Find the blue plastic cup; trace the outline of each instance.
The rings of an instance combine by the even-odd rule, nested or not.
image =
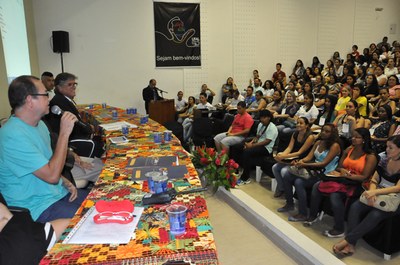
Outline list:
[[[94,105],[93,104],[89,104],[89,109],[93,109],[94,107]]]
[[[167,142],[171,141],[172,139],[172,131],[168,130],[164,131],[164,141]]]
[[[162,174],[161,173],[156,171],[151,171],[153,172],[149,172],[144,175],[147,177],[148,186],[150,193],[155,193],[153,177],[158,177]]]
[[[161,176],[154,176],[152,179],[154,187],[154,191],[156,194],[161,193],[167,191],[167,188],[168,178],[169,177],[160,175]]]
[[[156,132],[153,134],[154,138],[154,143],[159,144],[162,142],[162,133],[160,132]]]
[[[170,233],[173,235],[180,235],[185,233],[187,207],[183,205],[178,205],[174,204],[176,205],[170,205],[166,210],[167,213],[169,218],[170,229]]]
[[[142,125],[146,123],[146,116],[141,116],[140,119],[140,124],[142,124]]]
[[[137,108],[131,108],[131,114],[137,114]]]
[[[124,136],[125,134],[125,136],[129,134],[129,125],[123,124],[121,127],[121,131]]]
[[[116,110],[112,110],[112,116],[114,119],[118,117],[118,112]]]

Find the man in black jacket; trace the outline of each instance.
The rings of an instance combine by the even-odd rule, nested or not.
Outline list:
[[[70,140],[79,139],[91,139],[95,142],[95,148],[93,154],[94,156],[101,157],[102,153],[104,152],[103,147],[103,142],[99,139],[92,139],[93,134],[93,128],[90,124],[83,122],[82,118],[80,114],[74,99],[76,95],[76,88],[78,84],[76,81],[77,77],[75,75],[68,73],[62,73],[57,75],[55,79],[55,95],[50,102],[50,109],[56,105],[63,111],[68,111],[74,114],[78,119],[81,122],[80,125],[76,124],[70,136]],[[51,128],[54,133],[59,134],[60,127],[60,123],[61,115],[57,115],[50,112],[46,117],[46,119]],[[82,126],[83,123],[87,126]]]
[[[156,86],[156,81],[155,79],[151,79],[149,82],[149,85],[145,88],[144,88],[142,92],[143,100],[145,101],[145,105],[146,113],[149,114],[149,103],[153,101],[162,100],[163,98],[158,94],[158,90],[159,90]]]

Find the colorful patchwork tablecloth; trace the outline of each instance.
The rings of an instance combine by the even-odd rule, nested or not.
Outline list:
[[[148,190],[147,181],[136,180],[132,175],[133,168],[126,168],[128,161],[132,158],[154,156],[177,156],[179,165],[187,165],[188,172],[183,179],[169,179],[168,188],[174,188],[178,191],[202,187],[195,169],[187,153],[182,147],[179,141],[175,136],[169,143],[154,144],[153,137],[153,132],[162,132],[166,129],[156,122],[150,120],[145,124],[140,124],[140,114],[126,114],[125,110],[110,107],[104,108],[97,104],[92,107],[82,106],[83,114],[88,121],[92,123],[105,138],[107,142],[105,165],[99,179],[75,216],[61,239],[42,260],[40,264],[163,264],[169,261],[185,260],[191,262],[190,264],[218,264],[216,249],[205,199],[203,193],[194,193],[178,195],[173,202],[183,204],[188,208],[187,214],[186,233],[180,236],[174,236],[170,234],[166,209],[167,205],[156,205],[146,206],[135,232],[136,237],[127,244],[112,245],[108,244],[88,245],[62,244],[63,240],[91,207],[99,200],[120,200],[127,199],[140,206],[141,200]],[[125,121],[137,125],[139,128],[131,128],[127,137],[129,142],[117,145],[109,142],[110,137],[122,136],[120,130],[110,132],[101,130],[100,124],[114,123],[118,121]],[[112,110],[116,110],[118,114],[117,118],[112,117]]]

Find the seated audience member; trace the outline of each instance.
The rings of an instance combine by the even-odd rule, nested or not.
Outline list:
[[[77,139],[92,139],[95,145],[93,155],[97,157],[101,157],[104,151],[103,147],[104,145],[103,141],[99,138],[92,138],[93,133],[93,129],[91,125],[83,121],[80,114],[74,99],[76,95],[76,89],[77,85],[76,81],[77,77],[75,75],[68,73],[62,73],[56,76],[55,83],[56,88],[55,91],[56,94],[50,102],[50,109],[54,106],[58,106],[61,110],[66,111],[73,113],[80,122],[87,126],[74,126],[73,130],[70,136],[70,140]],[[50,115],[46,115],[48,123],[50,126],[52,131],[57,134],[60,134],[60,123],[62,115],[58,115],[51,113],[48,114]]]
[[[317,119],[315,120],[314,125],[317,125],[316,129],[318,129],[326,123],[333,123],[337,115],[337,111],[335,109],[336,104],[338,99],[336,95],[326,95],[324,107],[323,111],[319,114]]]
[[[267,104],[266,109],[267,109],[272,113],[274,113],[280,108],[283,103],[283,91],[276,90],[273,94],[273,101]]]
[[[312,69],[313,68],[307,67],[304,74],[302,78],[306,83],[311,82],[311,81],[314,77]]]
[[[345,148],[346,148],[351,144],[353,135],[356,128],[360,128],[364,127],[365,123],[364,118],[359,115],[358,108],[358,104],[355,100],[351,99],[346,105],[346,113],[340,115],[336,117],[335,121],[333,123],[337,128],[340,137]]]
[[[366,97],[361,95],[362,86],[360,84],[356,84],[353,88],[352,93],[352,99],[354,99],[358,104],[358,111],[359,115],[363,117],[367,117],[367,111],[368,101]]]
[[[386,147],[386,142],[390,136],[392,136],[396,127],[392,119],[392,113],[391,109],[389,105],[384,105],[378,108],[378,113],[379,119],[367,120],[366,127],[371,129],[370,130],[372,142],[372,147],[375,152],[378,153],[385,151]]]
[[[225,104],[226,108],[226,111],[235,111],[237,110],[237,106],[239,102],[244,101],[244,98],[237,89],[233,93],[233,98],[228,98]]]
[[[376,77],[378,82],[378,86],[381,87],[385,86],[387,82],[387,77],[384,73],[384,69],[383,66],[379,65],[377,65],[375,69],[374,73]]]
[[[371,74],[367,74],[366,78],[365,87],[364,87],[362,95],[366,97],[371,102],[377,101],[378,100],[379,92],[379,88],[378,83],[376,79],[375,75]]]
[[[211,105],[213,101],[213,99],[216,94],[212,89],[207,86],[207,84],[203,84],[201,87],[201,92],[199,93],[206,93],[207,95],[207,103],[208,101]]]
[[[388,77],[387,85],[389,93],[390,99],[393,100],[398,101],[400,97],[400,85],[398,77],[395,75],[393,75]]]
[[[246,90],[246,95],[243,101],[246,103],[246,108],[248,108],[256,99],[253,92],[254,90],[252,86],[248,86]]]
[[[281,105],[279,109],[274,113],[274,117],[276,120],[278,131],[281,132],[284,128],[288,127],[289,128],[295,128],[296,126],[296,121],[294,117],[300,107],[299,104],[297,104],[295,95],[293,91],[288,91],[286,98],[285,103]]]
[[[254,84],[252,85],[254,92],[259,91],[263,91],[263,87],[261,86],[262,84],[260,79],[259,78],[255,78],[254,80]]]
[[[330,74],[328,78],[329,79],[328,82],[327,86],[329,89],[328,94],[335,95],[339,95],[341,87],[341,84],[338,82],[337,81],[336,75],[332,74]]]
[[[291,91],[294,93],[295,97],[299,96],[298,95],[298,93],[296,89],[296,82],[293,81],[289,81],[287,84],[286,88],[285,89],[286,93],[285,94],[285,99],[286,97],[288,92]]]
[[[273,116],[271,112],[267,110],[260,110],[260,122],[257,128],[257,133],[256,137],[249,142],[244,143],[244,147],[239,164],[243,169],[243,172],[240,178],[237,182],[237,185],[241,185],[250,183],[250,173],[251,169],[264,163],[264,158],[272,154],[272,150],[278,133],[277,129],[273,122]]]
[[[28,211],[20,211],[12,212],[0,201],[0,264],[5,265],[15,265],[13,264],[23,265],[38,264],[47,251],[52,248],[55,243],[69,224],[70,219],[60,219],[45,223],[34,222],[31,217]]]
[[[385,88],[383,88],[379,89],[379,98],[376,104],[370,109],[370,113],[369,118],[372,119],[378,119],[378,111],[379,107],[386,105],[389,105],[392,111],[392,113],[395,113],[396,109],[396,105],[394,101],[389,98],[389,91],[387,87]]]
[[[225,84],[223,84],[221,90],[222,88],[222,95],[221,102],[224,104],[227,98],[230,93],[231,90],[237,90],[237,87],[235,83],[234,82],[232,77],[228,77],[228,78]]]
[[[161,100],[163,99],[159,94],[158,92],[159,90],[156,86],[157,83],[155,79],[151,79],[148,86],[142,90],[142,95],[143,99],[145,102],[145,106],[146,114],[149,114],[149,103],[153,101]],[[70,76],[66,75],[68,76],[59,76],[64,78],[58,81],[62,81],[63,83],[70,80],[65,80],[65,77],[67,77],[72,80],[73,79],[74,80],[77,78],[74,76]],[[73,85],[72,87],[71,85],[71,89],[76,86],[77,85]],[[57,87],[57,83],[56,81],[56,85]],[[68,83],[71,84],[73,83]]]
[[[41,80],[47,91],[48,94],[49,92],[49,99],[51,100],[54,96],[54,77],[52,73],[50,72],[43,72],[41,76]]]
[[[364,128],[357,128],[352,139],[352,145],[346,149],[343,153],[336,169],[328,174],[331,176],[343,178],[343,177],[351,181],[351,183],[336,182],[335,180],[329,181],[321,181],[314,184],[312,192],[310,211],[310,215],[308,219],[305,223],[306,226],[310,226],[319,219],[317,216],[323,196],[328,196],[330,201],[331,208],[333,212],[334,222],[333,228],[324,232],[327,237],[343,237],[345,230],[345,217],[346,203],[351,203],[350,198],[358,199],[362,190],[362,182],[372,176],[378,161],[376,155],[371,148],[371,141],[368,129]],[[326,193],[322,186],[328,186],[332,183],[336,190]]]
[[[312,60],[311,70],[312,69],[319,68],[317,69],[321,70],[322,66],[318,57],[316,56],[314,56]]]
[[[313,122],[317,119],[319,112],[317,108],[316,108],[314,104],[313,95],[310,93],[306,93],[304,97],[304,105],[301,106],[296,113],[293,118],[289,119],[295,122],[297,122],[298,117],[306,117],[309,121],[311,123],[315,123]],[[291,136],[295,130],[294,127],[289,127],[285,126],[284,128],[280,129],[279,138],[280,144],[280,150],[284,150],[282,149],[281,148],[283,142],[283,146],[286,146],[287,141]]]
[[[189,103],[186,112],[179,115],[179,118],[183,120],[182,124],[183,128],[183,138],[186,143],[192,135],[192,126],[194,115],[194,111],[196,108],[195,102],[195,98],[192,96],[191,95],[188,99]],[[204,98],[204,93],[203,96]]]
[[[198,109],[202,110],[206,109],[210,110],[214,108],[208,101],[207,103],[207,94],[202,92],[201,94],[200,92],[200,96],[199,101],[201,101],[197,104],[196,109]]]
[[[357,45],[353,45],[352,47],[352,51],[351,55],[353,60],[357,60],[360,55],[359,50],[358,52],[358,47]]]
[[[314,104],[320,112],[322,112],[324,108],[325,104],[325,99],[327,95],[328,91],[328,88],[324,85],[320,87],[317,94],[316,93]]]
[[[358,68],[355,76],[355,84],[357,84],[361,85],[361,88],[364,88],[365,84],[365,79],[366,75],[365,71],[365,67],[362,66]],[[363,92],[363,89],[362,90]]]
[[[369,203],[369,205],[364,204],[359,201],[355,201],[351,206],[347,220],[347,232],[345,238],[333,246],[334,253],[340,256],[348,256],[354,253],[356,244],[362,237],[373,229],[382,221],[393,216],[398,216],[400,213],[400,207],[394,212],[388,212],[382,211],[372,206],[377,197],[377,196],[392,193],[400,193],[400,169],[398,161],[400,154],[400,136],[393,136],[388,139],[386,153],[380,153],[381,158],[377,168],[370,182],[369,189],[361,195],[366,197]]]
[[[180,114],[181,113],[185,112],[188,103],[187,102],[183,97],[183,92],[181,91],[180,90],[177,94],[177,98],[175,100],[175,109],[176,113]]]
[[[263,92],[262,90],[265,99],[267,103],[271,103],[269,102],[273,101],[274,87],[273,82],[270,80],[266,80],[263,86]]]
[[[253,119],[259,119],[259,112],[265,108],[267,104],[264,98],[263,99],[263,95],[262,91],[257,91],[255,94],[255,96],[256,100],[252,102],[248,108],[247,107],[247,112],[250,113]]]
[[[73,184],[60,174],[65,163],[68,145],[68,140],[77,119],[75,115],[67,111],[62,116],[60,122],[60,132],[54,153],[52,152],[50,140],[50,133],[41,118],[49,112],[48,104],[49,102],[45,88],[38,78],[30,76],[20,76],[10,83],[8,92],[10,105],[14,113],[0,131],[0,161],[0,190],[8,205],[23,207],[29,209],[33,219],[39,222],[47,222],[62,218],[72,218],[86,196],[88,191],[77,190]]]
[[[345,113],[346,109],[347,101],[348,103],[351,99],[350,92],[349,88],[345,87],[343,87],[342,90],[341,95],[342,93],[341,97],[338,98],[338,101],[335,107],[335,109],[338,113],[338,115]]]
[[[378,64],[378,60],[374,59],[372,59],[371,58],[370,63],[366,71],[367,74],[371,74],[375,76],[375,68],[376,68]]]
[[[398,73],[398,69],[399,68],[395,67],[395,63],[393,58],[389,58],[388,61],[388,63],[385,68],[384,73],[387,77],[389,77],[393,75],[397,75]]]
[[[249,132],[254,122],[252,118],[246,111],[246,105],[244,101],[240,101],[237,105],[237,114],[234,119],[232,124],[227,132],[220,133],[214,137],[215,145],[217,150],[220,151],[223,149],[228,152],[230,146],[242,143]]]
[[[344,66],[342,64],[340,59],[335,59],[334,62],[334,68],[336,76],[338,79],[342,77],[343,73]]]
[[[329,76],[329,69],[334,67],[334,63],[333,62],[330,58],[326,63],[326,64],[322,71],[321,70],[321,75],[325,78]]]
[[[298,59],[300,60],[297,60],[295,67],[293,69],[292,73],[296,75],[298,77],[300,77],[304,75],[305,71],[304,65],[302,61],[302,60]]]
[[[315,140],[313,135],[310,129],[310,125],[308,119],[304,117],[300,117],[297,121],[296,132],[291,136],[289,144],[284,151],[279,153],[274,157],[277,163],[273,165],[272,170],[274,176],[277,182],[277,186],[275,192],[274,197],[281,197],[284,193],[283,179],[288,173],[289,163],[282,162],[282,160],[287,159],[297,158],[301,159],[305,157],[309,152]]]
[[[258,79],[259,79],[259,74],[258,70],[256,69],[254,70],[253,70],[252,74],[252,78],[250,78],[249,82],[249,86],[252,86],[252,88],[255,84],[255,80]],[[259,81],[261,80],[257,80]]]
[[[322,127],[321,132],[312,149],[305,158],[292,162],[293,165],[299,168],[316,168],[325,169],[324,173],[327,174],[336,169],[341,151],[338,134],[336,128],[331,124],[326,124]],[[283,207],[278,209],[278,212],[288,212],[294,210],[293,190],[291,186],[294,186],[298,197],[298,214],[289,216],[288,220],[296,222],[300,221],[302,222],[307,220],[308,213],[307,210],[307,194],[306,189],[311,187],[319,180],[318,177],[313,176],[307,179],[299,176],[296,176],[291,173],[285,175],[283,179],[286,203]]]
[[[277,91],[281,91],[284,95],[284,84],[280,81],[276,81],[274,84],[274,90]]]
[[[286,73],[281,70],[282,66],[282,64],[281,63],[277,63],[276,66],[276,72],[274,72],[271,79],[274,84],[277,81],[282,82],[283,85],[287,84],[286,83]]]

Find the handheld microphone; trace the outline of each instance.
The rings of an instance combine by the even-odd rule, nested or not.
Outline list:
[[[55,105],[54,104],[51,108],[51,113],[55,114],[56,115],[62,115],[64,112],[59,106]],[[78,119],[75,123],[76,124],[84,128],[86,128],[89,126]]]

